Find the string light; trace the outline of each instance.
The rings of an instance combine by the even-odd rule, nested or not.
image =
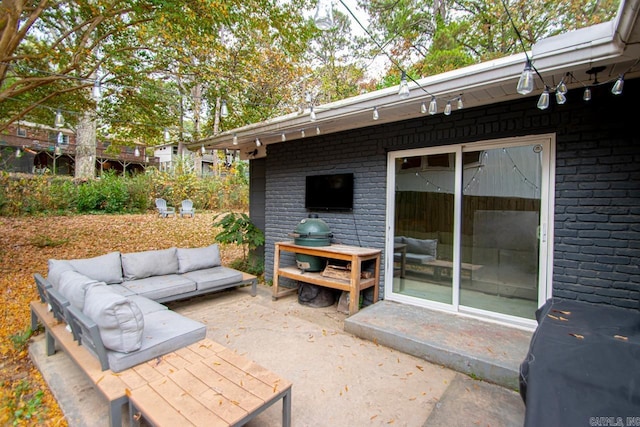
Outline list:
[[[427,111],[427,106],[425,102],[423,101],[421,104],[420,108],[420,112],[423,114],[427,113],[428,109]]]
[[[433,95],[429,104],[428,113],[431,115],[435,115],[437,112],[437,103],[435,95],[434,97]]]
[[[163,133],[163,137],[165,142],[169,142],[170,138],[170,134],[168,128],[165,128]]]
[[[591,91],[592,90],[588,87],[586,87],[583,94],[583,100],[586,101],[590,101],[592,96]]]
[[[310,109],[310,115],[309,117],[311,121],[316,121],[317,117],[313,106],[311,106]]]
[[[448,116],[451,115],[452,109],[451,105],[451,101],[447,101],[447,103],[444,110],[444,115]]]
[[[286,136],[284,132],[281,135],[281,140],[282,142],[286,142]]]
[[[410,95],[410,91],[408,85],[406,72],[402,70],[401,80],[399,88],[398,96],[403,99],[407,99]]]
[[[134,151],[134,155],[135,157],[139,157],[140,155],[140,151],[138,147],[135,147]]]
[[[375,121],[379,119],[379,115],[378,108],[376,107],[373,108],[372,119]]]
[[[256,138],[255,141],[256,146],[258,147],[262,146],[262,144],[260,140],[258,139],[260,138]]]
[[[526,95],[532,92],[534,87],[534,82],[533,77],[532,66],[531,62],[528,58],[517,84],[516,90],[519,94]]]
[[[611,94],[618,95],[622,94],[623,90],[624,82],[624,76],[620,75],[613,86],[611,90]]]
[[[59,108],[56,113],[54,121],[54,125],[56,128],[60,128],[64,126],[65,122],[65,121]]]
[[[319,0],[317,6],[316,11],[314,15],[314,22],[317,27],[321,30],[328,30],[334,27],[333,12],[332,10],[333,6],[331,0]]]
[[[238,145],[238,138],[236,133],[234,133],[232,139],[232,144],[234,145]]]
[[[459,110],[463,109],[463,103],[462,96],[459,96],[457,100],[457,109]]]
[[[549,88],[545,87],[538,101],[537,106],[540,110],[544,110],[548,108],[549,106]]]
[[[221,104],[220,113],[220,117],[224,118],[228,117],[229,113],[227,102],[226,100],[222,100]]]

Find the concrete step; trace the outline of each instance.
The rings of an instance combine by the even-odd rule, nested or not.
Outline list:
[[[528,350],[532,332],[470,317],[449,313],[384,300],[363,309],[346,319],[344,325],[345,331],[357,336],[449,368],[468,375],[512,389],[517,391],[519,366]]]

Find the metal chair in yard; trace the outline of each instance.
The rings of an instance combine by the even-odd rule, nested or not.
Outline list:
[[[173,207],[167,206],[167,202],[164,199],[160,198],[156,198],[155,201],[156,207],[158,211],[160,217],[166,218],[167,217],[171,215],[175,216],[175,208]]]
[[[195,214],[195,208],[193,208],[193,203],[191,200],[187,199],[182,201],[180,209],[180,216],[183,217],[186,215],[190,215],[193,218]]]

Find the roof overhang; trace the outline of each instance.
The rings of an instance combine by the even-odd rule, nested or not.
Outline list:
[[[425,115],[419,110],[422,102],[428,103],[433,95],[438,99],[440,115],[447,100],[454,100],[461,95],[465,108],[483,106],[523,97],[516,92],[516,85],[526,61],[526,55],[522,53],[470,66],[417,80],[417,84],[409,83],[411,96],[403,100],[397,95],[398,87],[391,87],[327,104],[315,106],[316,120],[311,122],[309,110],[277,117],[273,119],[224,132],[189,145],[190,149],[199,149],[203,143],[209,149],[227,149],[240,150],[241,158],[258,158],[266,155],[266,145],[293,141],[314,136],[319,133],[324,135],[419,117]],[[569,89],[581,87],[589,82],[590,75],[586,72],[596,66],[606,67],[597,75],[600,82],[614,80],[624,72],[627,79],[640,76],[640,67],[633,67],[640,57],[640,30],[637,24],[640,0],[622,1],[615,19],[611,21],[541,40],[528,53],[534,65],[548,84],[556,85],[570,72],[577,78],[566,83]],[[543,91],[542,83],[536,78],[536,87],[529,97],[537,97]],[[374,107],[378,109],[379,119],[373,122],[372,115]],[[263,144],[256,147],[256,137]],[[453,107],[455,115],[455,101]]]

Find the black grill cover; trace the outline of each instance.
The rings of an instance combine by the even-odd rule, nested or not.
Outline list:
[[[525,427],[549,426],[634,425],[640,421],[640,311],[574,301],[551,299],[537,311],[538,326],[530,344],[530,349],[520,369],[520,392],[526,404]]]

